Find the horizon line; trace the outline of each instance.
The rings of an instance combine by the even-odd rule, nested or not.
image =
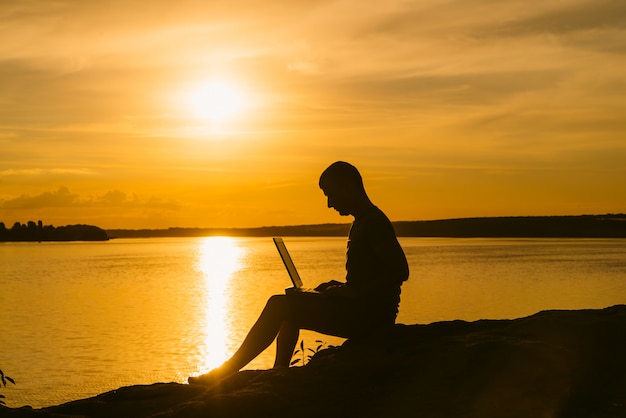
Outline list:
[[[270,225],[243,227],[238,227],[230,226],[226,227],[204,226],[195,226],[189,227],[175,226],[156,228],[101,228],[107,231],[123,230],[130,231],[137,231],[180,230],[197,230],[201,229],[224,230],[246,230],[270,228],[287,228],[306,227],[329,226],[344,226],[349,225],[353,222],[326,222],[322,223],[300,224],[276,225]],[[446,218],[423,220],[397,220],[391,221],[392,224],[401,223],[454,221],[459,220],[494,219],[534,218],[558,218],[607,217],[626,218],[626,213],[605,213],[603,214],[590,214],[568,215],[513,215],[491,216],[479,216],[452,218]]]

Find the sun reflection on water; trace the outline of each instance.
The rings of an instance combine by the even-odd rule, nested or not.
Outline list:
[[[202,240],[199,248],[198,267],[204,276],[206,288],[204,339],[203,362],[198,365],[200,372],[205,372],[225,362],[227,354],[226,350],[228,338],[230,334],[228,312],[233,297],[230,291],[230,283],[234,273],[241,269],[244,250],[237,243],[235,239],[227,237],[209,237]]]

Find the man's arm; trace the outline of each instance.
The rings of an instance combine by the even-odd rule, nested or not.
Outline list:
[[[395,279],[398,282],[402,282],[408,279],[409,275],[409,269],[405,254],[400,245],[395,237],[392,239],[376,241],[372,242],[372,247],[375,253],[383,263],[385,272],[387,272],[386,277]]]

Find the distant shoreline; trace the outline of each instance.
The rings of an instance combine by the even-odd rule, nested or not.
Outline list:
[[[36,223],[30,220],[27,224],[15,223],[12,228],[7,229],[4,223],[0,221],[0,242],[52,242],[75,241],[107,241],[109,238],[104,229],[91,225],[71,225],[56,227],[49,225],[44,225],[41,220]]]
[[[489,237],[516,238],[626,238],[626,214],[608,214],[604,215],[499,217],[467,218],[421,221],[401,221],[393,222],[398,237],[448,237],[471,238]],[[269,226],[253,228],[181,228],[175,227],[164,229],[106,229],[109,238],[201,237],[208,236],[258,237],[287,236],[347,237],[351,224],[339,224],[329,223],[323,224],[280,226]]]

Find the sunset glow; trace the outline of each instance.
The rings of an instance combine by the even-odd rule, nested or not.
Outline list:
[[[529,6],[524,0],[470,2],[434,0],[427,2],[386,1],[367,6],[355,0],[312,3],[266,1],[261,9],[244,2],[95,2],[3,1],[0,52],[0,221],[7,225],[32,220],[56,225],[91,224],[105,228],[246,227],[350,221],[327,209],[316,182],[321,171],[334,160],[348,160],[362,171],[370,196],[394,221],[467,217],[620,213],[626,209],[626,142],[625,25],[626,3],[620,0],[550,0]]]

